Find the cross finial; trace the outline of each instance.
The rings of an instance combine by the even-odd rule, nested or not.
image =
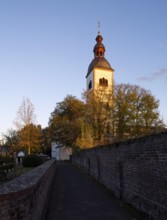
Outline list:
[[[98,35],[100,35],[100,16],[98,19]]]

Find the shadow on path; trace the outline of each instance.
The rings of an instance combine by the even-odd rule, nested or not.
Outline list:
[[[49,202],[45,220],[135,220],[136,218],[124,208],[121,204],[122,203],[104,189],[89,176],[81,170],[73,165],[67,162],[57,162],[56,167],[56,172],[52,190]]]

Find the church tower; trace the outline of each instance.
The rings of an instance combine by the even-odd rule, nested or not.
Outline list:
[[[87,71],[86,80],[87,91],[91,91],[95,92],[97,90],[101,89],[105,89],[106,93],[108,91],[112,92],[113,87],[113,83],[114,69],[110,66],[109,62],[105,59],[105,47],[102,42],[103,40],[103,38],[100,33],[100,29],[96,38],[96,43],[93,50],[94,56],[94,58],[90,64]],[[99,30],[100,28],[100,24],[98,24]]]

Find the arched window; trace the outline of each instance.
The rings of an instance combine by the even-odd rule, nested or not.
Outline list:
[[[108,86],[108,80],[105,81],[107,88]]]
[[[92,81],[90,81],[88,87],[90,90],[92,87]]]
[[[99,84],[100,86],[104,86],[108,87],[108,80],[103,77],[104,78],[100,78],[99,80]]]

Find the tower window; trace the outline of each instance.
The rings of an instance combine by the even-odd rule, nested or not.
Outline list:
[[[99,80],[99,84],[100,86],[104,86],[108,87],[108,80],[103,77],[104,78],[100,78]]]
[[[102,51],[100,51],[100,56],[102,56]]]
[[[90,90],[92,87],[92,81],[90,81],[88,87]]]

